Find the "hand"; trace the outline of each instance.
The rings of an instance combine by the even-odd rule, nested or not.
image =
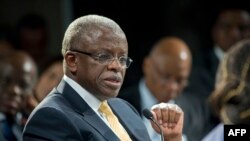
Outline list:
[[[159,103],[161,104],[154,105],[151,109],[152,114],[159,124],[163,132],[164,137],[165,141],[181,141],[182,136],[183,122],[184,114],[180,107],[179,106],[175,104],[165,103]],[[156,132],[160,133],[160,131],[158,127],[155,124],[151,123],[153,128],[157,131]]]

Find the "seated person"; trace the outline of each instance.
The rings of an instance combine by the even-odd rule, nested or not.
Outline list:
[[[33,91],[34,85],[37,79],[37,69],[35,63],[27,53],[19,51],[14,51],[0,59],[0,88],[0,126],[2,133],[1,133],[7,141],[21,141],[21,137],[24,124],[27,117],[30,111],[26,110],[27,102],[26,104],[27,97],[29,97]]]
[[[249,112],[250,108],[249,104],[250,102],[250,89],[249,85],[250,81],[250,40],[244,40],[237,43],[227,52],[222,61],[217,72],[216,85],[215,89],[210,97],[210,102],[213,109],[217,116],[221,119],[221,123],[210,132],[202,141],[224,141],[224,124],[250,124],[250,116]]]

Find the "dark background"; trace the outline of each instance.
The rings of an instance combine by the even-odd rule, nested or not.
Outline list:
[[[170,35],[178,36],[185,40],[189,46],[193,54],[194,59],[194,63],[198,62],[199,56],[199,51],[203,48],[213,46],[210,37],[210,28],[217,13],[220,9],[228,7],[250,9],[246,1],[238,1],[230,2],[227,0],[163,0],[154,1],[150,0],[141,1],[131,0],[115,0],[107,1],[89,0],[87,1],[74,1],[74,11],[75,17],[91,13],[104,15],[113,19],[123,28],[128,38],[129,48],[129,55],[134,61],[131,66],[127,71],[127,73],[123,87],[124,88],[137,82],[142,75],[141,66],[144,57],[150,50],[154,43],[164,36],[172,36]]]
[[[10,28],[14,28],[19,19],[24,15],[28,13],[36,13],[42,15],[48,23],[50,35],[50,42],[48,50],[48,57],[56,56],[60,54],[61,43],[65,29],[71,21],[78,17],[89,14],[99,14],[110,18],[116,21],[126,33],[129,45],[129,55],[134,61],[129,69],[128,68],[123,88],[124,88],[137,82],[142,74],[141,69],[141,65],[143,58],[147,54],[154,43],[164,36],[176,35],[180,37],[186,41],[192,51],[195,63],[199,58],[199,52],[202,48],[212,46],[212,43],[210,37],[210,28],[217,12],[219,10],[225,7],[238,7],[250,10],[250,7],[246,0],[238,0],[231,2],[228,0],[149,0],[138,1],[134,0],[20,0],[0,0],[0,26]]]

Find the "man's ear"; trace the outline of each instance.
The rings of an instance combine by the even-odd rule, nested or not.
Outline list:
[[[68,52],[65,54],[65,62],[67,66],[67,67],[70,71],[74,73],[75,72],[77,71],[77,59],[74,53]]]

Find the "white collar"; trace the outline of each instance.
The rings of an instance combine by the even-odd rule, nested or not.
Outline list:
[[[214,52],[216,56],[219,60],[222,60],[224,56],[224,52],[217,44],[214,48]]]
[[[101,103],[102,102],[98,99],[92,94],[85,89],[72,79],[65,75],[64,74],[63,78],[80,96],[95,112],[99,115],[98,109]]]

